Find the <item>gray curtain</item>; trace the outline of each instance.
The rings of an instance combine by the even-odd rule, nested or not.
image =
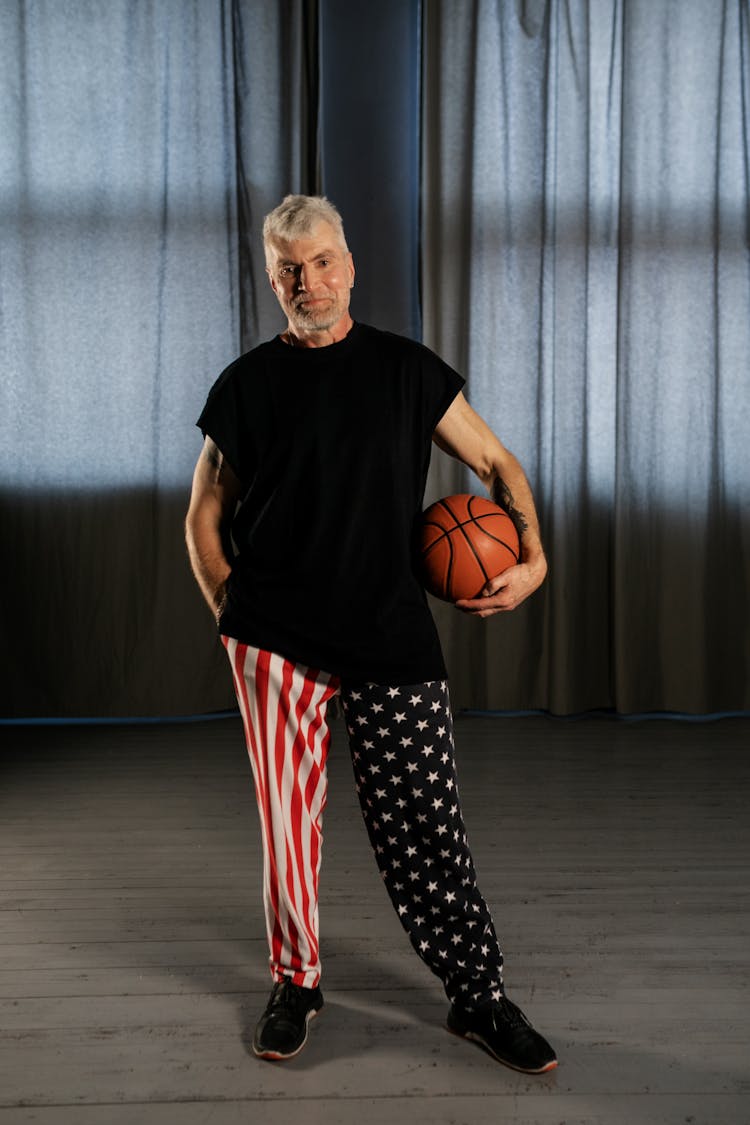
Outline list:
[[[256,243],[261,216],[285,191],[315,188],[316,146],[315,5],[303,0],[266,4],[249,0],[209,4],[196,0],[19,2],[0,6],[0,151],[2,187],[0,281],[0,466],[2,715],[63,716],[178,714],[233,706],[231,687],[209,613],[201,605],[184,556],[182,524],[201,436],[193,426],[213,377],[242,350],[275,329],[278,317]]]
[[[428,0],[425,5],[424,136],[424,340],[469,376],[469,398],[526,466],[537,495],[551,568],[547,589],[515,614],[480,624],[438,607],[458,704],[501,709],[541,708],[564,714],[597,708],[698,713],[746,709],[750,706],[748,582],[750,567],[750,254],[749,242],[750,18],[747,0],[473,0]],[[433,469],[432,494],[482,488],[443,459]]]

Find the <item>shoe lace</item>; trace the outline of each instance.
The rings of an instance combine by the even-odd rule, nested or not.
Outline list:
[[[290,980],[286,979],[275,984],[269,1001],[267,1010],[276,1009],[297,1012],[306,1006],[305,991]]]
[[[493,1021],[497,1028],[497,1020],[499,1016],[507,1029],[517,1030],[528,1030],[534,1032],[530,1022],[521,1010],[506,997],[504,995],[497,1004],[493,1011]]]

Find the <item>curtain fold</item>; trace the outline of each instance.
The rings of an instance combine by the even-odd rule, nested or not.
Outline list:
[[[209,6],[197,0],[63,4],[19,1],[0,10],[0,159],[2,163],[2,256],[0,260],[0,342],[5,366],[0,391],[0,516],[2,531],[2,713],[7,716],[88,716],[180,714],[232,706],[231,686],[210,615],[198,596],[186,560],[181,529],[201,437],[193,425],[212,381],[224,366],[268,331],[275,302],[266,300],[262,258],[254,246],[262,212],[288,190],[310,190],[310,115],[318,77],[300,65],[310,54],[316,7],[301,0],[265,5],[239,0]]]
[[[588,710],[707,712],[748,708],[750,474],[745,449],[750,432],[750,258],[748,250],[748,4],[739,0],[651,4],[643,0],[525,2],[432,0],[425,7],[424,266],[425,340],[468,375],[468,397],[526,466],[538,499],[551,571],[545,590],[514,614],[485,624],[461,619],[445,606],[438,609],[458,704],[502,709],[541,708],[564,714]],[[479,483],[442,461],[434,470],[433,492],[480,488]]]

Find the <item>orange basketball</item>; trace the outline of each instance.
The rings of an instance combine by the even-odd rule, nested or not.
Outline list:
[[[519,561],[520,553],[518,533],[509,515],[490,499],[470,494],[458,494],[438,500],[424,511],[420,535],[421,576],[426,589],[436,597],[451,602],[464,598],[477,598],[488,581]]]

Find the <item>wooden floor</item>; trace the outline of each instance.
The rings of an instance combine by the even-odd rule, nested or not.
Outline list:
[[[166,726],[0,728],[4,749],[0,812],[0,1123],[47,1125],[427,1125],[747,1125],[750,1121],[750,721],[738,719],[703,724],[465,718],[456,721],[462,798],[479,877],[505,947],[508,991],[559,1050],[560,1068],[541,1079],[516,1074],[445,1030],[443,989],[414,956],[384,894],[359,817],[343,731],[337,724],[331,760],[321,907],[326,1005],[302,1055],[285,1065],[257,1061],[246,1045],[269,989],[260,905],[258,834],[248,765],[237,720]]]

